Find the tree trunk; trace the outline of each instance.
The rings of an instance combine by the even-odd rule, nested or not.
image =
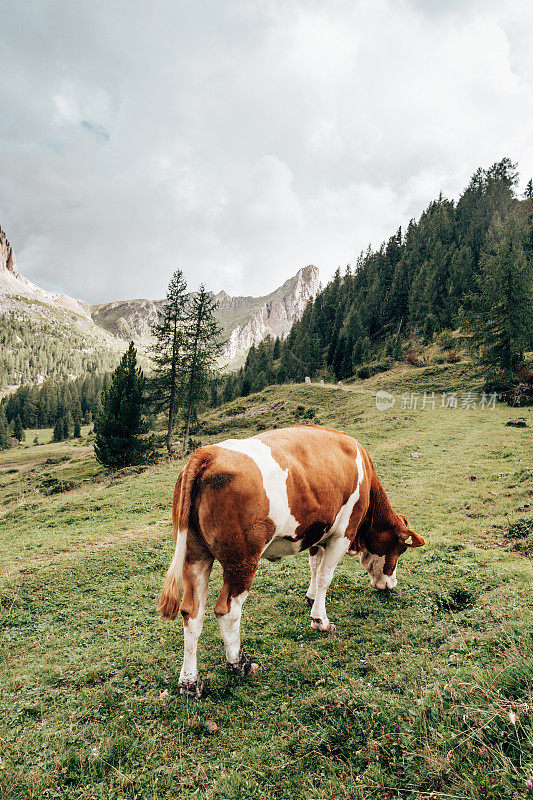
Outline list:
[[[203,310],[200,306],[195,333],[193,356],[191,364],[191,370],[189,378],[189,382],[188,403],[186,425],[183,444],[183,455],[186,455],[189,436],[191,418],[192,412],[193,388],[196,366],[200,330]]]
[[[176,367],[177,355],[176,351],[177,337],[177,309],[176,311],[174,319],[173,344],[171,371],[170,400],[169,402],[168,425],[166,440],[166,444],[169,456],[173,454],[172,444],[174,421],[174,407],[176,391]]]

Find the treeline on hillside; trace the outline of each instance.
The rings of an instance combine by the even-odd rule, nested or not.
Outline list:
[[[0,387],[31,383],[52,378],[61,378],[88,373],[109,371],[117,364],[117,353],[105,348],[88,350],[86,338],[79,332],[53,322],[42,319],[34,320],[20,313],[9,312],[0,316]]]
[[[111,377],[110,373],[96,373],[72,380],[48,381],[41,386],[21,386],[12,394],[4,398],[0,404],[0,410],[4,412],[10,425],[14,425],[18,420],[23,429],[52,427],[66,419],[65,429],[73,427],[74,423],[89,424],[97,417],[102,407],[102,393],[109,388]]]
[[[506,158],[486,170],[478,169],[456,204],[440,196],[428,206],[418,221],[411,221],[404,234],[400,229],[376,251],[369,250],[358,259],[354,269],[347,267],[343,274],[338,270],[330,282],[307,307],[284,341],[267,339],[251,349],[243,369],[216,382],[212,388],[212,403],[221,402],[259,390],[269,383],[304,380],[305,376],[339,380],[354,375],[362,365],[379,358],[400,359],[408,353],[406,342],[414,335],[428,342],[438,333],[461,326],[483,348],[483,334],[489,351],[490,338],[505,340],[504,349],[509,343],[509,363],[517,367],[525,345],[531,347],[531,268],[533,257],[533,200],[517,201],[514,190],[517,182],[516,166]],[[484,333],[480,330],[483,315],[492,317]],[[504,251],[512,254],[508,259],[501,257]],[[498,270],[497,280],[487,280]],[[509,331],[503,331],[507,318]],[[361,377],[369,377],[363,369]]]

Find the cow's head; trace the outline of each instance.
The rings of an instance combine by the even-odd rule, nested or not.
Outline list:
[[[362,533],[359,544],[361,564],[369,574],[373,588],[382,590],[395,588],[397,583],[396,568],[399,556],[406,551],[407,547],[418,547],[424,545],[425,541],[420,535],[409,529],[406,517],[402,515],[396,515],[384,526],[369,525],[366,531]]]

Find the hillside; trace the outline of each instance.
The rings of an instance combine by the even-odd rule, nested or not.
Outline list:
[[[515,194],[517,179],[515,165],[506,158],[486,170],[478,169],[456,203],[441,196],[431,202],[418,220],[412,220],[405,231],[398,230],[375,251],[368,249],[344,274],[339,271],[309,305],[277,351],[267,340],[250,352],[242,375],[229,379],[222,396],[245,394],[268,383],[301,380],[308,376],[333,381],[348,379],[360,372],[366,377],[370,366],[404,360],[413,363],[425,357],[425,348],[440,346],[442,360],[457,358],[456,348],[464,347],[466,337],[485,361],[490,350],[495,357],[486,370],[494,381],[519,370],[525,353],[533,347],[533,198],[521,200]]]
[[[58,796],[69,800],[115,796],[171,797],[304,799],[334,797],[356,800],[390,797],[519,800],[529,777],[532,722],[531,584],[530,481],[533,467],[530,440],[533,409],[521,409],[530,429],[508,428],[509,408],[401,408],[401,393],[473,388],[461,365],[443,365],[437,384],[425,368],[401,365],[389,372],[345,389],[294,384],[273,387],[210,411],[197,435],[204,443],[255,434],[260,428],[313,420],[351,432],[367,446],[391,502],[427,540],[427,546],[405,554],[398,565],[398,588],[388,595],[374,592],[357,559],[346,556],[338,567],[328,597],[328,610],[338,629],[332,636],[313,633],[303,599],[310,576],[305,555],[261,565],[243,612],[243,642],[261,670],[245,681],[228,674],[213,608],[222,576],[217,564],[211,579],[208,614],[199,646],[199,663],[210,693],[204,702],[188,701],[179,695],[178,682],[183,645],[180,626],[161,623],[154,604],[174,549],[170,520],[171,495],[182,462],[166,462],[144,469],[108,474],[94,460],[90,438],[53,445],[25,446],[0,453],[0,506],[9,534],[0,545],[0,634],[4,657],[0,661],[2,767],[0,789],[3,798]],[[376,388],[386,388],[398,398],[393,411],[376,410]]]

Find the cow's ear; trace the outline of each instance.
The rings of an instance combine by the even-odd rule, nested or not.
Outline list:
[[[415,547],[419,547],[425,545],[425,541],[423,537],[413,531],[408,529],[408,530],[400,534],[400,538],[406,546]]]

